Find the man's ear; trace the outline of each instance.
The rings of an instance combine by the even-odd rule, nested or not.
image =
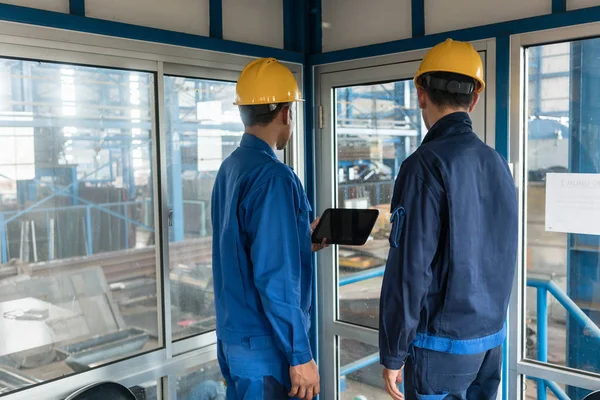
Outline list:
[[[417,87],[417,96],[420,110],[421,109],[425,109],[427,105],[427,94],[425,90],[420,87]]]
[[[480,96],[479,93],[474,93],[473,96],[471,103],[469,107],[469,113],[471,113],[477,104],[479,100]]]
[[[290,125],[291,123],[292,118],[291,113],[292,111],[290,105],[286,105],[281,108],[280,114],[281,116],[281,121],[283,125]]]

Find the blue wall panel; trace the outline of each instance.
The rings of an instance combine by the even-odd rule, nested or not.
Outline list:
[[[425,17],[424,4],[425,0],[412,0],[411,6],[412,26],[412,36],[416,37],[425,36]]]
[[[214,38],[223,39],[223,9],[222,0],[210,0],[209,5],[209,31],[210,37]]]
[[[69,0],[69,10],[70,14],[80,16],[85,16],[85,0]]]
[[[567,0],[552,0],[552,11],[553,13],[557,13],[566,12],[567,10]]]

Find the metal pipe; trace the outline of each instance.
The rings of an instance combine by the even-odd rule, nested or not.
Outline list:
[[[93,252],[92,227],[91,209],[91,205],[86,208],[86,219],[85,226],[86,230],[87,250],[87,254],[92,256]]]
[[[550,381],[544,380],[545,387],[546,385],[558,399],[559,400],[571,400],[569,396],[561,389],[559,385],[552,381]]]
[[[8,243],[6,233],[6,226],[4,222],[5,218],[5,217],[4,213],[0,213],[0,232],[1,252],[1,256],[2,264],[6,264],[8,261]]]
[[[19,259],[24,261],[24,245],[25,241],[24,230],[24,221],[21,221],[20,228],[20,238]]]
[[[206,204],[205,202],[201,202],[201,237],[203,237],[207,236],[207,226],[206,222],[207,218],[206,211]]]
[[[129,247],[129,225],[127,221],[125,221],[125,245],[125,249],[128,249]],[[127,206],[125,203],[123,206],[124,217],[128,218],[127,211]]]
[[[340,376],[345,376],[352,373],[376,363],[379,361],[379,353],[375,353],[360,359],[344,366],[340,370]]]
[[[584,330],[591,336],[599,340],[600,340],[600,329],[581,309],[572,299],[553,282],[552,281],[548,283],[548,289],[561,305],[570,312],[577,322],[581,324]]]
[[[35,228],[35,221],[33,220],[31,220],[31,232],[33,251],[33,258],[35,263],[39,262],[38,261],[37,248],[37,244]]]
[[[51,246],[51,238],[50,240],[51,235],[50,220],[49,215],[49,211],[45,211],[45,215],[47,242],[47,260],[50,260]]]
[[[530,277],[527,281],[527,285],[531,287],[543,288],[550,292],[557,300],[574,318],[587,332],[591,336],[600,341],[600,329],[579,307],[569,296],[552,281],[547,281]]]
[[[547,291],[545,287],[537,287],[537,333],[538,337],[537,350],[537,357],[540,362],[547,362],[547,326],[548,322],[547,315]],[[546,386],[544,380],[538,380],[537,391],[537,400],[546,400]]]
[[[55,244],[55,219],[50,217],[49,222],[50,225],[49,230],[49,237],[48,241],[49,241],[48,247],[49,247],[48,257],[48,261],[54,260],[55,247],[54,242]]]
[[[385,271],[385,266],[380,266],[382,267],[378,267],[345,276],[339,279],[339,287],[363,281],[369,279],[377,277],[383,276]]]
[[[379,353],[375,353],[368,356],[353,362],[344,366],[340,368],[340,378],[344,378],[345,376],[357,371],[375,364],[380,361]],[[401,384],[398,385],[400,391],[404,394],[404,379],[403,379]],[[401,371],[403,378],[404,378],[404,370]]]

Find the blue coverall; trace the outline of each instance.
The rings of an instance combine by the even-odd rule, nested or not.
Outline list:
[[[430,129],[419,148],[403,162],[395,185],[392,203],[392,230],[390,236],[390,249],[383,282],[380,303],[380,362],[389,369],[398,370],[405,364],[405,395],[407,399],[495,399],[500,380],[501,362],[501,345],[506,335],[505,320],[514,276],[517,254],[518,217],[516,189],[507,163],[496,151],[482,142],[473,131],[468,113],[457,112],[442,118]]]
[[[280,162],[268,144],[253,135],[243,134],[240,146],[223,163],[217,175],[213,190],[211,215],[213,228],[213,264],[219,363],[227,385],[227,400],[289,399],[287,395],[291,387],[288,367],[307,363],[313,359],[308,336],[310,325],[312,282],[313,274],[309,215],[311,208],[300,181],[291,168]]]

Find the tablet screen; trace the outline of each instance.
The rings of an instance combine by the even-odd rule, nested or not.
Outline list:
[[[319,244],[325,238],[328,244],[338,244],[359,246],[364,244],[367,240],[379,215],[379,211],[375,209],[327,209],[323,214],[319,223],[312,235],[312,241]]]

